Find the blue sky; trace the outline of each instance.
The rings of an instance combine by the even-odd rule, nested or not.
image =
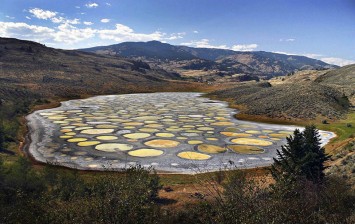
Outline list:
[[[115,0],[96,0],[90,1],[70,0],[0,0],[0,36],[32,40],[57,48],[72,49],[113,44],[128,41],[142,41],[157,40],[171,44],[201,47],[222,48],[243,51],[267,51],[303,55],[340,65],[355,63],[355,0],[212,0]]]

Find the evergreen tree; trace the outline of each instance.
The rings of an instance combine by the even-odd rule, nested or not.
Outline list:
[[[271,172],[274,178],[278,182],[291,182],[300,178],[304,178],[319,184],[324,178],[324,171],[325,167],[324,162],[328,160],[329,156],[325,154],[324,149],[320,145],[320,136],[317,129],[313,126],[307,126],[302,133],[297,129],[294,132],[293,136],[287,137],[287,144],[281,147],[281,150],[277,150],[277,158],[274,158],[274,163],[271,168]]]
[[[287,144],[281,147],[281,151],[277,150],[277,158],[272,158],[274,159],[274,163],[271,168],[271,172],[275,180],[280,181],[293,181],[300,173],[300,167],[298,167],[300,158],[304,157],[304,149],[303,151],[304,139],[302,134],[297,128],[294,132],[293,136],[286,137]]]
[[[331,157],[325,153],[324,147],[321,147],[321,139],[318,131],[314,125],[305,127],[303,134],[305,140],[304,144],[304,148],[307,153],[304,158],[302,162],[302,174],[309,180],[311,180],[316,183],[321,182],[324,178],[324,171],[327,167],[323,164]]]

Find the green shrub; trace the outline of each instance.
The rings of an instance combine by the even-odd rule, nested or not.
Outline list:
[[[283,186],[282,188],[278,185],[262,187],[265,183],[259,183],[252,179],[246,177],[245,171],[236,171],[229,174],[226,178],[227,181],[223,184],[223,190],[215,193],[215,197],[196,204],[185,205],[185,209],[175,214],[168,213],[169,217],[165,217],[164,223],[227,223],[225,224],[234,223],[287,223],[291,224],[298,223],[353,223],[353,215],[355,211],[354,203],[355,201],[354,193],[343,179],[331,176],[327,177],[321,186],[311,181],[305,179],[294,182],[289,186]]]
[[[49,166],[42,170],[36,170],[31,167],[31,163],[26,159],[21,157],[17,161],[10,165],[0,164],[0,223],[157,223],[157,220],[160,215],[160,208],[156,202],[158,191],[161,187],[159,183],[159,177],[150,169],[146,170],[139,166],[130,168],[122,173],[109,173],[101,174],[93,179],[87,180],[83,179],[77,171],[67,170],[61,170],[53,166]]]

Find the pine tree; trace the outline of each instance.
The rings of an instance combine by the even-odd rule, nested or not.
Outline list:
[[[278,182],[291,182],[300,178],[304,178],[315,183],[320,183],[324,178],[324,171],[325,167],[324,162],[328,160],[329,156],[324,152],[324,148],[321,147],[320,136],[315,126],[311,125],[306,127],[302,134],[297,128],[294,132],[293,136],[287,137],[287,144],[281,147],[281,151],[277,149],[277,158],[274,158],[274,163],[271,168],[271,172],[274,178]]]
[[[300,173],[300,169],[298,166],[299,162],[299,158],[304,157],[304,151],[302,146],[304,145],[304,139],[302,134],[297,128],[294,132],[293,136],[286,137],[287,144],[281,147],[281,151],[277,150],[277,158],[272,158],[274,159],[274,163],[271,168],[271,172],[275,180],[280,181],[291,181],[295,179]]]
[[[323,164],[331,157],[326,154],[324,149],[321,145],[321,139],[318,131],[314,125],[305,127],[303,134],[305,140],[304,144],[304,148],[307,154],[305,156],[302,162],[303,163],[302,170],[303,175],[305,175],[308,180],[311,180],[316,183],[318,182],[322,182],[324,178],[324,171],[327,167]]]

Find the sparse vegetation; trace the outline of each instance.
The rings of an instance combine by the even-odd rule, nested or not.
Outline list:
[[[155,174],[149,174],[152,170],[145,170],[140,167],[133,167],[122,173],[106,173],[95,175],[91,175],[87,178],[75,171],[69,170],[59,170],[55,167],[49,166],[42,170],[34,170],[26,159],[21,158],[11,165],[0,164],[0,215],[2,223],[22,223],[30,221],[34,223],[276,223],[351,223],[354,219],[354,193],[343,179],[331,176],[327,177],[321,187],[312,181],[299,180],[290,185],[276,186],[248,177],[246,171],[219,171],[216,177],[210,175],[210,181],[204,182],[204,186],[211,187],[209,196],[197,192],[194,196],[198,202],[187,205],[180,209],[174,210],[164,208],[164,198],[158,198],[158,191],[161,187],[159,177]]]
[[[159,184],[159,177],[155,174],[150,174],[151,170],[145,170],[141,167],[136,167],[128,168],[124,174],[114,174],[110,173],[96,176],[91,179],[84,179],[74,171],[64,171],[58,172],[56,168],[48,166],[43,170],[38,170],[32,169],[29,161],[21,157],[10,166],[0,165],[0,217],[1,223],[24,223],[28,222],[35,223],[156,223],[158,212],[157,201],[157,195],[158,191],[161,187]]]
[[[355,157],[355,140],[353,139],[348,141],[345,145],[341,146],[337,151],[331,158],[332,162],[330,163],[331,165],[327,170],[328,175],[333,175],[338,176],[342,178],[346,181],[348,185],[355,189],[355,167],[354,163]]]
[[[333,119],[339,119],[347,113],[349,104],[339,91],[330,87],[314,83],[297,83],[272,86],[267,82],[261,82],[259,83],[243,83],[236,85],[236,87],[224,90],[220,90],[210,93],[209,96],[221,99],[229,99],[233,105],[240,105],[244,106],[242,113],[253,116],[260,116],[282,120],[298,120],[305,119],[309,120],[323,117]]]
[[[31,42],[13,42],[2,46],[0,55],[4,63],[0,75],[0,145],[1,153],[0,172],[0,223],[195,223],[355,223],[354,168],[354,127],[355,113],[350,113],[346,119],[333,121],[346,113],[349,105],[347,99],[352,88],[346,88],[345,95],[339,90],[346,82],[331,86],[322,84],[323,80],[331,79],[331,73],[314,83],[307,85],[299,84],[276,87],[266,82],[242,84],[233,89],[217,92],[218,97],[233,98],[234,102],[248,106],[249,113],[279,118],[286,114],[291,118],[313,118],[319,115],[332,118],[328,120],[328,124],[319,124],[318,128],[337,132],[337,141],[347,141],[334,154],[329,168],[324,178],[319,172],[323,173],[324,157],[316,159],[318,164],[308,163],[304,175],[307,176],[310,167],[320,167],[317,171],[316,180],[323,179],[322,185],[310,178],[298,178],[290,184],[272,184],[263,180],[271,176],[263,173],[258,179],[247,175],[252,171],[220,171],[214,174],[205,174],[194,176],[177,175],[161,177],[141,167],[133,167],[122,173],[100,173],[96,172],[88,173],[64,169],[53,166],[35,166],[28,160],[19,156],[17,151],[19,140],[23,135],[24,126],[21,122],[21,116],[25,115],[37,105],[50,103],[49,98],[57,102],[63,99],[84,97],[89,95],[154,91],[198,91],[199,85],[177,81],[172,88],[166,79],[180,79],[177,74],[155,69],[143,62],[135,62],[117,57],[99,56],[87,53],[49,49]],[[195,185],[200,180],[211,188],[209,194],[195,192],[191,197],[197,199],[192,203],[173,209],[165,207],[168,200],[158,195],[163,183],[167,192],[179,194],[185,190],[175,190],[175,186]]]

